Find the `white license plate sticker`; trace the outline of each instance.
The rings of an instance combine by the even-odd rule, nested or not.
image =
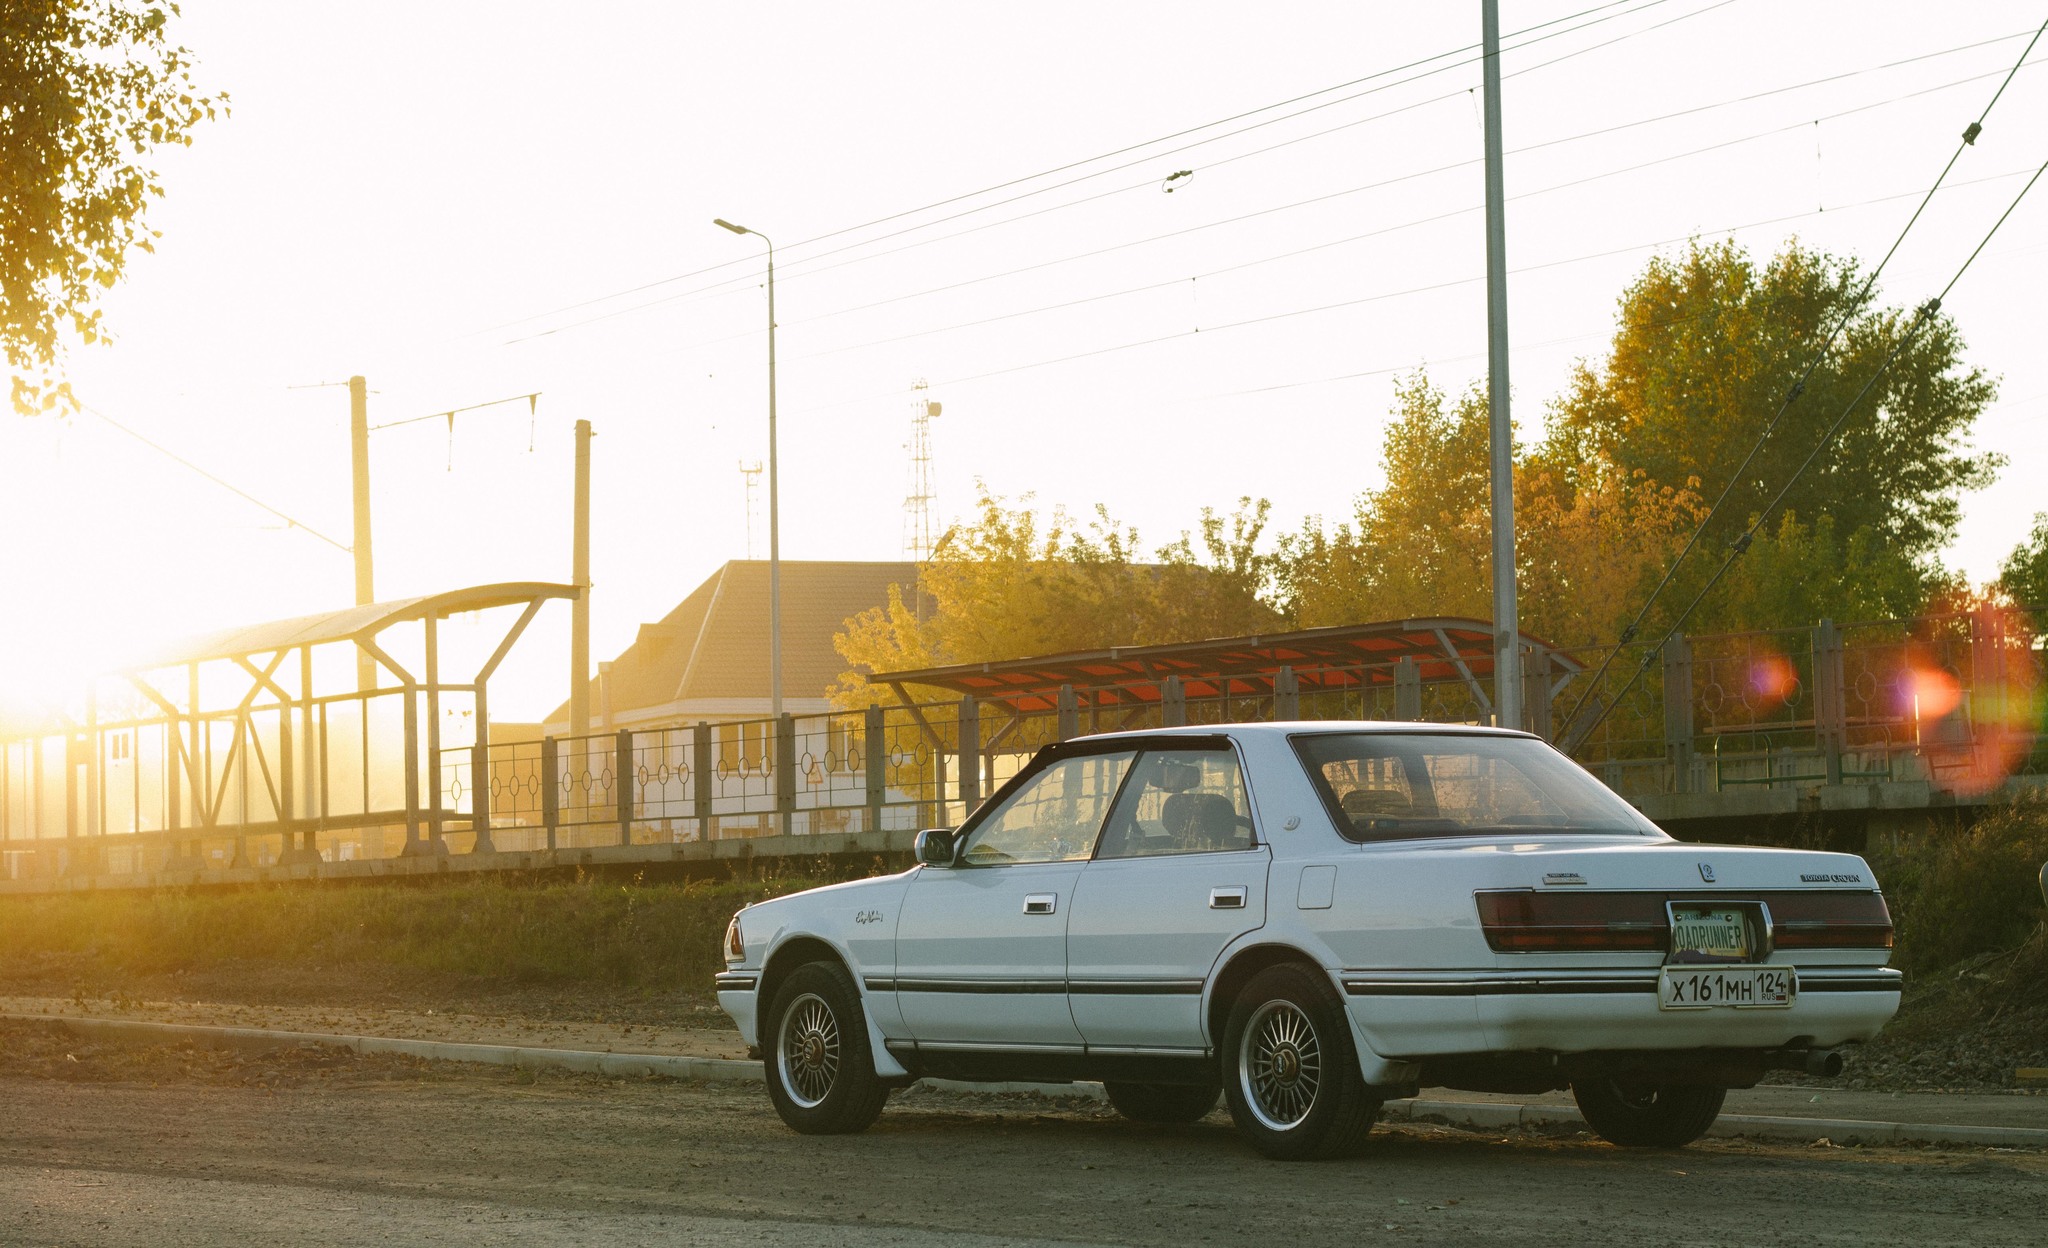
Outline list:
[[[1672,905],[1670,911],[1671,935],[1671,963],[1699,962],[1703,963],[1748,961],[1751,955],[1748,924],[1743,908],[1706,905]]]
[[[1659,1007],[1666,1010],[1683,1010],[1722,1007],[1745,1008],[1788,1008],[1796,994],[1796,982],[1792,968],[1773,966],[1748,967],[1667,967],[1661,971],[1659,983]]]

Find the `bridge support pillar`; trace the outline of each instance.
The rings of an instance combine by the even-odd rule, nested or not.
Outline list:
[[[1844,686],[1845,670],[1842,637],[1833,620],[1823,619],[1812,631],[1813,696],[1816,743],[1824,760],[1826,784],[1842,784],[1843,756],[1846,746],[1846,692]]]
[[[1672,634],[1663,647],[1663,691],[1667,761],[1671,776],[1671,793],[1688,793],[1693,791],[1694,755],[1694,722],[1692,661],[1689,642],[1682,634]]]

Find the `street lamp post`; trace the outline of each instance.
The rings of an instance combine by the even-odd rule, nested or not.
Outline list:
[[[770,657],[771,712],[778,724],[783,712],[782,641],[780,626],[778,477],[777,472],[775,316],[773,243],[764,233],[720,219],[713,223],[736,234],[759,236],[767,247],[768,363],[768,507],[769,511]]]

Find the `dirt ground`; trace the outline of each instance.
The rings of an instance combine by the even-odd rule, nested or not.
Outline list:
[[[2026,1152],[1791,1147],[1719,1140],[1679,1151],[1623,1152],[1580,1134],[1483,1134],[1420,1124],[1380,1129],[1367,1157],[1319,1166],[1270,1164],[1240,1145],[1222,1112],[1185,1130],[1134,1126],[1094,1103],[915,1091],[898,1096],[872,1131],[848,1138],[800,1137],[781,1127],[759,1087],[609,1080],[349,1055],[316,1047],[254,1056],[175,1046],[93,1047],[49,1024],[0,1023],[0,1243],[182,1246],[225,1242],[810,1245],[1040,1244],[1045,1243],[1354,1245],[1363,1241],[1516,1245],[2037,1244],[2048,1207],[2048,1155]]]
[[[596,984],[528,984],[376,966],[302,968],[255,960],[195,973],[113,976],[52,957],[0,968],[0,1009],[31,1013],[70,1012],[180,1022],[607,1050],[735,1057],[745,1048],[707,991],[644,992]],[[1990,1006],[1935,985],[1915,992],[1915,1001],[1872,1043],[1852,1051],[1846,1076],[1836,1083],[1776,1071],[1765,1080],[1772,1085],[1902,1092],[1988,1092],[2013,1089],[2018,1068],[2048,1067],[2048,1000],[1997,995]]]

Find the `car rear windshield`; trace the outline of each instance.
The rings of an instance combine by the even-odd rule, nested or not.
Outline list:
[[[1656,827],[1592,776],[1547,745],[1533,738],[1447,733],[1323,733],[1294,736],[1294,746],[1341,834],[1362,841],[1496,834],[1514,835],[1549,832],[1658,835]]]

